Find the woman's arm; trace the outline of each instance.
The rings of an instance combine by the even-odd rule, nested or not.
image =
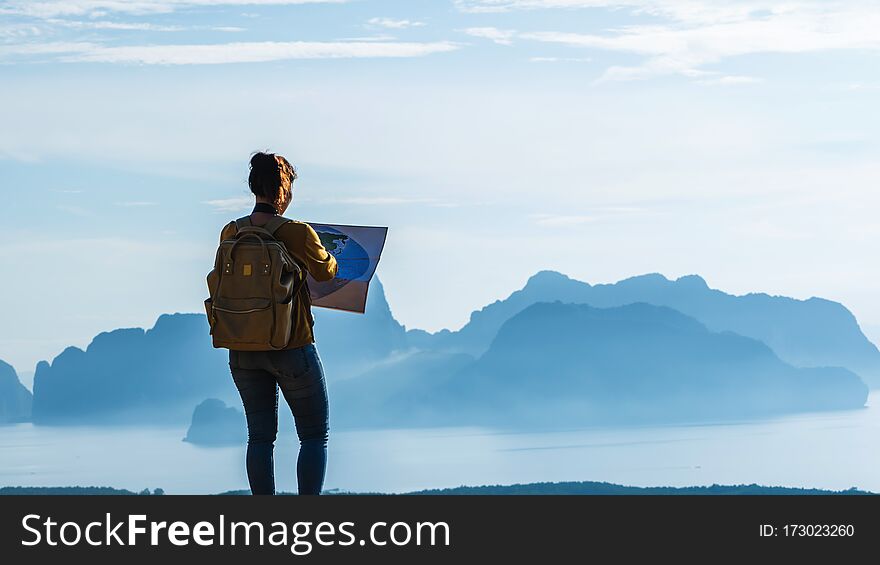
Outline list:
[[[335,257],[326,250],[321,241],[316,231],[310,225],[306,223],[304,250],[306,267],[308,271],[316,281],[328,281],[334,278],[338,271],[338,265]]]

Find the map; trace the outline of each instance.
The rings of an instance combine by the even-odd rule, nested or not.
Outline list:
[[[365,312],[369,283],[376,270],[387,235],[387,227],[356,226],[308,222],[318,235],[323,245],[336,260],[338,265],[337,277],[329,281],[318,282],[308,274],[307,280],[313,306],[342,310],[359,313]]]

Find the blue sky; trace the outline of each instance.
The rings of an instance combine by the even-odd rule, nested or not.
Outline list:
[[[880,6],[868,1],[560,0],[311,1],[77,0],[69,1],[0,1],[0,200],[6,229],[1,251],[0,356],[24,372],[70,345],[85,346],[95,333],[117,327],[150,325],[162,312],[199,311],[219,229],[227,220],[249,210],[246,177],[249,152],[266,148],[286,155],[300,170],[290,216],[313,221],[390,226],[389,239],[379,271],[395,316],[409,328],[459,328],[472,311],[519,288],[538,269],[554,269],[594,284],[652,271],[675,277],[698,272],[714,287],[735,293],[756,292],[837,299],[852,309],[869,335],[880,336],[880,305],[876,297],[878,226],[880,51]]]

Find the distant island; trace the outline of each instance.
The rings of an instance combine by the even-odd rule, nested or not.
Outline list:
[[[753,419],[805,411],[863,408],[870,384],[880,385],[880,352],[862,333],[855,318],[843,305],[818,298],[802,300],[756,293],[738,297],[711,288],[696,275],[671,280],[653,273],[610,284],[592,285],[553,271],[539,271],[521,289],[472,313],[469,322],[459,330],[430,333],[405,327],[394,318],[378,278],[373,280],[364,316],[316,308],[315,332],[330,387],[331,410],[337,429],[447,425],[481,425],[512,428]],[[99,334],[85,350],[70,346],[51,362],[41,361],[35,370],[33,402],[10,366],[0,364],[0,422],[31,421],[39,425],[164,423],[191,427],[187,439],[202,445],[232,443],[234,413],[202,404],[208,398],[240,411],[241,401],[229,375],[227,351],[212,349],[204,314],[161,315],[152,329],[125,328]],[[208,418],[226,418],[222,433],[199,425]],[[193,420],[195,406],[203,406],[204,414]]]
[[[190,427],[183,441],[204,446],[244,445],[247,441],[246,424],[244,414],[236,408],[227,406],[224,402],[218,399],[207,399],[198,405],[194,410]]]
[[[871,495],[875,493],[854,488],[839,491],[772,486],[765,486],[754,484],[675,487],[644,487],[628,486],[604,482],[580,481],[570,482],[546,482],[504,485],[464,486],[440,489],[430,489],[400,493],[402,495]],[[0,495],[160,495],[165,493],[159,488],[151,492],[147,489],[138,493],[123,489],[115,489],[107,487],[0,487]],[[388,495],[388,493],[330,490],[323,493],[329,495]],[[250,490],[237,490],[217,493],[223,495],[250,495]],[[293,495],[287,492],[278,494]]]

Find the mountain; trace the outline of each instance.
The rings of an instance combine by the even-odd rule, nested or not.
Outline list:
[[[445,330],[432,334],[413,329],[407,333],[408,342],[414,347],[464,352],[479,355],[485,351],[504,322],[533,303],[560,301],[608,308],[639,302],[670,307],[698,320],[714,332],[729,331],[765,342],[783,361],[801,367],[836,366],[845,367],[857,373],[874,387],[880,387],[880,350],[865,337],[852,313],[841,304],[820,298],[801,300],[764,294],[732,295],[710,288],[700,276],[691,275],[672,281],[658,274],[638,276],[612,284],[593,285],[572,279],[556,271],[541,271],[530,278],[524,288],[473,313],[469,321],[461,330],[453,332]]]
[[[212,348],[206,316],[199,314],[161,315],[152,329],[130,328],[100,333],[84,351],[74,347],[67,348],[49,364],[44,361],[38,364],[34,380],[33,420],[40,424],[97,423],[186,422],[195,405],[207,397],[213,397],[240,407],[240,398],[233,384],[228,365],[228,350]],[[367,315],[315,309],[315,334],[328,379],[340,379],[348,377],[380,362],[405,343],[405,329],[392,317],[381,283],[374,279],[369,293]]]
[[[487,423],[513,425],[653,420],[723,418],[864,405],[864,385],[854,373],[829,362],[825,368],[802,369],[758,340],[718,329],[719,324],[760,331],[790,354],[822,333],[845,353],[838,355],[822,343],[814,342],[827,358],[871,358],[856,346],[863,337],[846,308],[824,300],[797,301],[761,295],[735,297],[709,289],[695,276],[672,282],[657,276],[641,277],[612,285],[592,287],[555,273],[543,272],[531,278],[526,288],[473,314],[470,323],[459,332],[408,332],[394,319],[378,279],[372,283],[366,315],[315,309],[315,332],[328,381],[335,422],[346,427]],[[229,373],[227,351],[212,349],[204,314],[161,315],[152,329],[121,329],[97,335],[87,349],[68,348],[51,362],[38,364],[34,385],[33,420],[40,424],[89,423],[188,422],[194,406],[206,398],[216,398],[234,407],[241,404]],[[716,321],[716,326],[668,307],[629,302],[629,298],[642,295],[679,303]],[[586,298],[594,302],[625,302],[624,306],[597,308],[582,304]],[[546,294],[563,296],[559,302],[533,301]],[[536,377],[549,386],[535,388]],[[569,350],[558,350],[558,343],[568,343]],[[681,398],[699,400],[690,405]],[[835,327],[844,337],[833,336]]]
[[[222,401],[218,399],[207,399],[195,407],[193,414],[192,421],[184,441],[199,445],[208,446],[245,445],[247,441],[247,429],[244,414],[239,410],[233,407],[229,407]]]
[[[211,347],[206,316],[193,314],[162,315],[152,329],[121,329],[98,334],[85,351],[74,347],[66,348],[52,363],[40,362],[35,373],[33,419],[39,424],[176,421],[188,417],[195,401],[211,396],[230,399],[238,397],[228,370],[228,353],[224,350],[216,350]]]
[[[359,314],[322,308],[314,308],[315,325],[314,332],[320,355],[327,374],[343,378],[362,372],[364,367],[387,358],[393,351],[406,348],[406,330],[393,316],[385,295],[384,288],[377,277],[370,283],[365,314]]]
[[[0,424],[26,421],[31,418],[32,402],[32,394],[20,382],[17,374],[12,366],[0,360]]]
[[[423,378],[424,370],[411,372],[408,379],[401,376],[408,371],[399,365],[383,380],[356,379],[336,384],[334,411],[347,422],[362,425],[480,425],[510,427],[572,426],[753,418],[803,411],[846,409],[864,406],[869,390],[856,374],[844,368],[796,368],[784,362],[762,342],[729,332],[715,333],[693,318],[669,308],[639,303],[609,309],[559,302],[532,304],[503,323],[486,352],[472,363],[433,351],[436,363],[461,367],[451,375],[446,369],[435,370],[436,378]]]

